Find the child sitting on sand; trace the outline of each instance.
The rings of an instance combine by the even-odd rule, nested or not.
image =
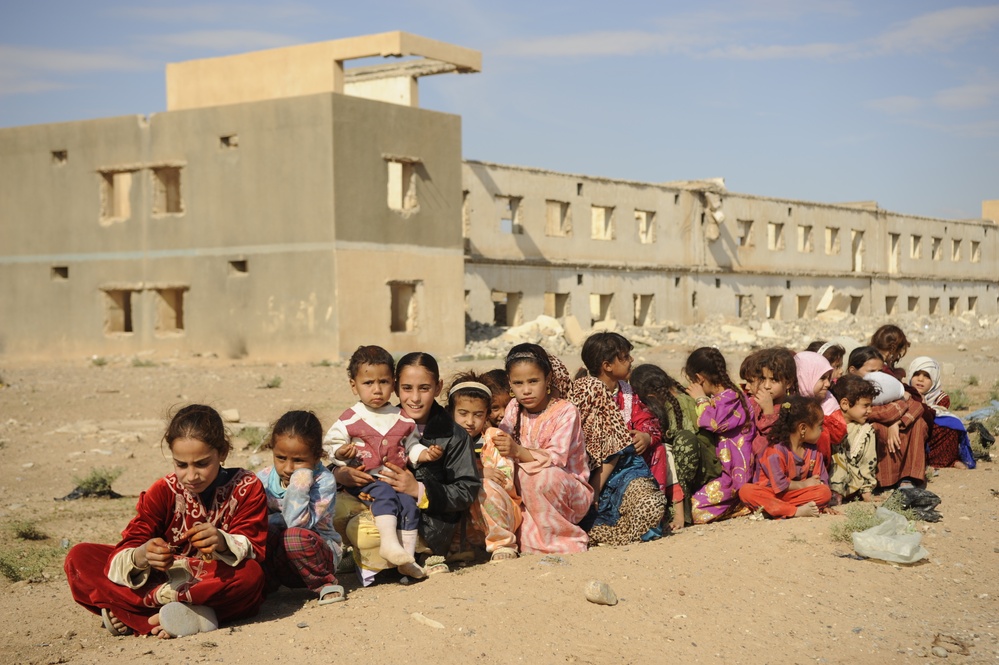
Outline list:
[[[873,383],[852,374],[845,374],[830,389],[840,408],[839,417],[843,419],[846,435],[839,442],[833,442],[832,453],[832,469],[830,477],[830,487],[832,494],[831,506],[858,496],[865,502],[872,501],[872,493],[876,486],[877,452],[874,426],[866,422],[878,389]]]

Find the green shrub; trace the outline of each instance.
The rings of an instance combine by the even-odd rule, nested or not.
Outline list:
[[[29,521],[23,520],[13,522],[11,527],[15,537],[21,540],[29,540],[33,541],[44,540],[49,537],[43,532],[33,523]]]
[[[279,376],[275,376],[267,380],[264,376],[262,379],[266,382],[259,387],[267,389],[274,389],[279,388],[282,384],[282,378]]]
[[[961,411],[968,410],[970,406],[970,400],[964,389],[958,389],[950,392],[949,394],[951,402],[951,411]]]
[[[74,481],[80,490],[85,494],[95,494],[110,493],[112,484],[124,471],[120,468],[94,468],[85,477],[74,477]]]
[[[979,379],[977,375],[970,375],[967,380],[967,386],[979,386]]]
[[[93,356],[91,359],[92,366],[98,367],[102,367],[108,364],[108,359],[102,356]]]
[[[266,440],[267,430],[259,427],[251,426],[243,428],[237,436],[247,442],[246,448],[253,452],[259,451],[263,446]]]
[[[154,361],[146,359],[141,359],[136,357],[132,359],[131,365],[132,367],[143,368],[156,367],[156,363]]]

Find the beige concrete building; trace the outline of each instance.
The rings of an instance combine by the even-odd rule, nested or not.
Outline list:
[[[460,117],[419,108],[418,79],[424,75],[481,70],[479,52],[396,32],[169,65],[165,113],[0,129],[0,309],[0,353],[17,356],[214,352],[235,357],[314,359],[344,357],[361,343],[378,343],[397,353],[418,349],[448,356],[464,347],[464,319],[510,325],[539,315],[574,316],[585,326],[607,318],[638,325],[698,321],[709,315],[807,318],[828,307],[879,315],[910,311],[942,316],[971,312],[997,314],[997,225],[987,219],[956,221],[897,215],[869,203],[836,205],[731,194],[720,181],[640,183],[462,160]],[[400,63],[347,69],[344,62],[374,56],[408,56]],[[999,217],[999,201],[983,204],[983,218]]]
[[[862,315],[889,316],[907,311],[942,316],[970,313],[999,314],[996,262],[999,230],[993,220],[946,220],[891,213],[872,203],[828,204],[728,193],[720,180],[658,184],[617,180],[466,160],[463,172],[463,224],[466,254],[466,301],[471,319],[510,326],[543,314],[558,318],[573,314],[584,327],[609,318],[629,325],[652,326],[665,321],[692,323],[711,315],[745,318],[807,319],[828,308]]]

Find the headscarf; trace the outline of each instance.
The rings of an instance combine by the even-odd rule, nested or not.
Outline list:
[[[941,388],[941,373],[939,363],[930,357],[921,356],[914,359],[910,364],[908,374],[910,385],[913,375],[917,372],[924,372],[929,375],[931,382],[931,388],[922,396],[924,403],[932,407],[937,407],[939,402],[943,395]]]
[[[560,397],[566,400],[571,380],[570,375],[568,370],[564,363],[555,355],[548,353],[549,360],[552,367],[552,373],[550,379],[550,384],[553,390],[552,397]]]
[[[626,428],[618,406],[608,392],[606,386],[597,378],[589,376],[572,381],[568,389],[567,398],[579,411],[586,449],[593,469],[632,444],[632,437]]]
[[[802,396],[814,397],[814,386],[824,374],[832,371],[832,366],[825,357],[815,352],[803,351],[794,355],[797,372],[798,391]],[[824,415],[829,415],[839,408],[838,403],[832,395],[828,390],[821,404]]]

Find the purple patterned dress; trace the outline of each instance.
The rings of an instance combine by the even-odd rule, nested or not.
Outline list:
[[[697,424],[702,428],[710,431],[718,436],[716,451],[722,470],[722,474],[697,491],[692,498],[692,516],[694,524],[704,524],[729,516],[740,507],[738,492],[742,485],[752,480],[753,463],[752,442],[757,432],[752,414],[741,402],[738,393],[731,389],[727,389],[713,396],[700,415]]]

